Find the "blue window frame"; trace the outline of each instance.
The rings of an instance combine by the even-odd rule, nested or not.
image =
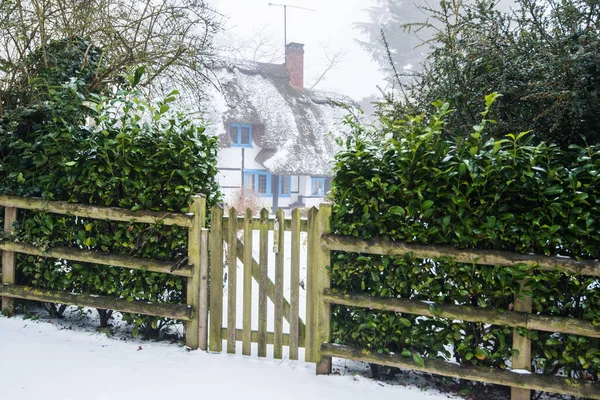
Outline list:
[[[314,196],[324,196],[325,194],[325,179],[327,178],[321,177],[312,177],[311,182],[311,195]]]
[[[291,176],[279,176],[279,196],[282,197],[290,197],[291,195]]]
[[[247,190],[252,190],[256,194],[260,196],[271,196],[272,194],[271,181],[272,177],[270,173],[266,171],[254,170],[244,170],[244,188]]]
[[[229,124],[229,130],[230,138],[232,147],[252,147],[252,125],[248,124]]]

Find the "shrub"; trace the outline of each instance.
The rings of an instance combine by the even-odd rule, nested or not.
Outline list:
[[[134,210],[148,210],[186,212],[191,194],[205,194],[209,207],[220,200],[220,192],[216,181],[218,140],[204,134],[204,128],[198,125],[187,115],[171,108],[176,96],[176,91],[159,101],[148,101],[132,88],[140,79],[144,69],[138,69],[130,79],[131,87],[118,90],[111,96],[86,93],[83,81],[73,79],[60,86],[49,87],[48,100],[39,105],[17,108],[0,121],[0,193],[97,205],[122,207]],[[41,247],[68,246],[160,260],[172,260],[186,254],[187,230],[180,227],[103,221],[42,213],[24,212],[19,216],[16,239],[29,242]],[[179,303],[185,300],[185,280],[179,277],[151,272],[99,266],[22,255],[17,259],[21,283],[78,293],[90,293],[150,301]],[[153,333],[164,323],[149,317],[127,316],[134,324],[134,334],[141,326],[148,334]],[[99,310],[104,325],[110,316],[110,311]]]
[[[543,143],[532,146],[529,133],[511,134],[500,140],[486,138],[487,115],[498,95],[488,95],[482,120],[468,136],[446,139],[443,133],[446,118],[452,111],[447,103],[435,102],[436,111],[430,116],[420,115],[401,120],[381,119],[376,136],[365,126],[351,122],[354,133],[337,156],[332,191],[333,202],[332,228],[334,233],[364,238],[376,237],[415,243],[449,245],[461,248],[501,250],[596,259],[599,255],[600,188],[599,184],[600,146],[570,147],[569,153]],[[600,324],[600,304],[597,293],[598,279],[536,270],[525,266],[513,268],[464,264],[443,260],[425,260],[408,257],[385,257],[362,254],[336,253],[333,257],[331,275],[334,288],[344,292],[357,291],[383,297],[398,297],[488,308],[511,309],[514,296],[533,294],[535,313],[581,318]],[[512,328],[447,320],[337,306],[334,310],[334,340],[379,351],[399,354],[453,359],[461,363],[482,364],[505,368],[512,354]],[[600,365],[597,339],[521,330],[533,339],[535,364],[539,372],[597,376]],[[521,292],[519,281],[529,277],[529,284]]]

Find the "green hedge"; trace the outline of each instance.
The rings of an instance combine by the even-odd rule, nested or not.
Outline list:
[[[487,114],[498,94],[487,95],[482,122],[473,128],[473,132],[453,141],[442,139],[445,119],[451,111],[448,104],[437,102],[432,116],[421,115],[399,121],[382,118],[375,129],[349,121],[354,133],[337,156],[332,191],[333,205],[332,230],[338,234],[366,238],[375,237],[416,243],[451,245],[460,248],[488,249],[596,259],[600,251],[600,146],[581,147],[573,146],[566,152],[544,144],[530,145],[531,133],[510,134],[503,140],[486,139]],[[516,268],[477,266],[446,261],[335,253],[331,274],[334,288],[343,292],[356,291],[384,297],[398,297],[488,308],[511,309],[515,295],[530,294],[534,296],[534,312],[585,319],[600,325],[599,279],[549,272],[541,272],[525,267]],[[421,356],[440,357],[462,363],[482,364],[505,368],[512,354],[512,328],[422,317],[341,306],[335,306],[333,336],[337,342],[371,348],[379,352],[397,352],[419,360]],[[600,365],[599,340],[569,335],[520,331],[533,339],[534,363],[539,373],[554,374],[560,371],[578,377],[588,374],[596,378]],[[532,277],[522,294],[519,281],[527,277]]]
[[[89,92],[85,81],[75,76],[62,85],[51,84],[42,77],[35,81],[35,99],[9,110],[0,120],[0,193],[88,204],[148,210],[186,212],[192,194],[204,194],[209,207],[219,201],[221,195],[216,180],[218,139],[204,134],[204,129],[188,115],[172,108],[178,92],[173,92],[163,99],[149,101],[134,89],[144,71],[139,68],[126,84],[101,92]],[[42,248],[58,246],[91,249],[160,260],[173,260],[187,255],[187,229],[168,226],[104,221],[34,212],[20,212],[14,239],[34,244]],[[18,259],[19,282],[23,284],[78,293],[89,293],[133,299],[176,303],[185,302],[185,278],[157,273],[78,263],[32,256],[20,255]],[[155,318],[127,315],[126,319],[134,324],[134,335],[142,327],[146,335],[156,334],[167,321],[160,321]],[[107,324],[111,310],[100,310],[102,326]]]

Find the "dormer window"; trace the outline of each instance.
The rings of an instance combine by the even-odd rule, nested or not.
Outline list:
[[[230,124],[229,129],[231,144],[232,147],[252,147],[252,125],[248,124]]]

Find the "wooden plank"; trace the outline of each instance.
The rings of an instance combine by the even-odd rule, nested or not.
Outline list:
[[[284,273],[284,254],[285,232],[282,225],[284,224],[285,218],[283,210],[279,209],[276,213],[277,220],[278,222],[274,231],[274,238],[276,254],[275,259],[275,288],[274,311],[274,340],[273,355],[275,359],[283,359],[282,346],[283,322],[283,287],[284,281],[283,277]]]
[[[331,288],[331,284],[328,267],[331,263],[330,250],[318,246],[315,253],[316,263],[315,302],[316,322],[315,343],[317,346],[313,353],[316,355],[316,374],[330,374],[332,367],[332,358],[321,353],[321,344],[330,341],[331,333],[331,304],[325,302],[322,298],[323,291]],[[322,235],[329,233],[330,229],[330,219],[332,211],[331,204],[326,203],[322,203],[319,208],[318,225],[318,231],[317,238],[321,238]]]
[[[346,346],[331,344],[322,344],[321,353],[330,357],[336,357],[372,363],[435,374],[456,378],[529,389],[552,392],[595,399],[600,399],[600,386],[596,382],[553,376],[545,376],[534,374],[521,374],[503,370],[480,366],[450,364],[440,360],[426,358],[423,366],[419,366],[410,358],[395,354],[382,354],[374,353],[368,349],[357,349]]]
[[[410,254],[415,258],[442,259],[447,259],[452,261],[472,264],[500,266],[508,266],[531,265],[541,270],[569,272],[579,275],[600,276],[600,260],[577,260],[566,257],[550,257],[539,255],[522,254],[505,251],[466,249],[458,249],[451,246],[433,245],[424,245],[402,242],[397,242],[375,238],[365,239],[327,234],[322,239],[322,246],[329,250],[393,256],[398,256]]]
[[[7,207],[12,207],[61,214],[65,214],[80,217],[105,220],[155,224],[160,222],[166,225],[173,225],[185,227],[190,227],[193,215],[180,213],[155,211],[133,211],[121,208],[68,203],[63,201],[49,201],[37,198],[23,198],[15,196],[4,195],[0,195],[0,205]]]
[[[259,332],[252,329],[251,334],[251,343],[259,343]],[[267,344],[274,345],[274,336],[275,336],[273,332],[266,332],[266,340]],[[290,346],[290,335],[285,333],[284,333],[282,337],[282,341],[284,346]],[[237,329],[236,332],[236,337],[237,341],[243,341],[243,330]],[[299,342],[300,347],[304,347],[305,343],[304,342],[304,337],[300,337]],[[222,327],[222,335],[227,335],[227,329]]]
[[[192,224],[188,229],[188,264],[192,265],[192,277],[187,279],[186,298],[186,303],[193,308],[193,320],[186,322],[185,333],[187,347],[193,350],[199,349],[200,333],[200,316],[199,312],[200,298],[200,282],[201,270],[200,272],[201,229],[204,224],[206,200],[203,196],[192,196],[189,209],[195,216],[192,220]]]
[[[87,250],[65,247],[59,247],[48,249],[43,251],[32,245],[24,243],[4,242],[0,242],[0,250],[32,255],[89,263],[114,266],[124,268],[156,272],[186,277],[192,277],[192,269],[190,265],[184,265],[171,271],[175,264],[173,261],[158,261],[147,259],[119,255],[106,252],[91,250]]]
[[[251,229],[254,230],[259,231],[261,226],[260,217],[256,218],[253,218],[251,225]],[[308,222],[306,218],[302,218],[300,222],[300,228],[303,233],[307,231]],[[274,230],[276,218],[268,217],[268,225],[270,231]],[[291,231],[292,229],[291,221],[286,218],[284,227],[286,231]],[[238,217],[238,225],[243,225],[244,221],[244,217]],[[228,215],[224,217],[228,220]]]
[[[209,239],[210,243],[210,263],[209,268],[210,284],[209,339],[209,350],[215,352],[222,352],[222,344],[221,331],[223,315],[223,224],[223,209],[220,205],[216,205],[211,208],[211,231]]]
[[[16,256],[14,251],[10,251],[3,249],[2,258],[2,283],[9,284],[16,284]],[[11,233],[14,229],[14,224],[17,218],[17,208],[11,207],[4,207],[4,233]],[[14,300],[7,297],[3,297],[1,303],[1,311],[6,312],[9,316],[14,314]]]
[[[236,308],[237,270],[237,260],[238,256],[237,249],[237,234],[238,230],[237,221],[237,210],[232,206],[229,211],[228,228],[228,255],[227,262],[228,268],[227,285],[228,289],[227,312],[227,352],[231,354],[235,354],[236,341],[235,338],[236,322],[237,312]]]
[[[253,259],[252,262],[252,277],[256,282],[260,283],[260,272],[261,274],[260,264]],[[274,301],[275,295],[275,284],[267,277],[267,289],[266,293],[269,300]],[[290,304],[284,296],[283,303],[283,316],[289,323],[290,319]],[[244,253],[246,248],[243,242],[238,238],[238,259],[243,260],[242,256]],[[300,318],[298,321],[300,332],[303,334],[305,327],[304,323]]]
[[[305,362],[316,362],[315,345],[316,315],[315,310],[315,292],[316,272],[318,259],[317,255],[319,239],[318,236],[318,208],[312,207],[308,213],[308,232],[307,255],[307,273],[305,285],[306,289],[306,328],[305,333],[306,341]]]
[[[209,244],[209,230],[204,228],[201,230],[200,261],[200,284],[199,323],[199,346],[201,350],[208,350],[208,328],[209,306]]]
[[[511,368],[531,371],[531,341],[526,337],[519,334],[516,328],[513,331],[513,349],[518,350],[518,354],[513,354],[511,362]],[[532,313],[532,298],[529,296],[520,295],[522,296],[515,296],[514,303],[514,308],[515,312]],[[522,388],[511,387],[511,400],[530,400],[531,396],[531,390]],[[526,286],[526,281],[522,281],[521,286],[522,290]]]
[[[600,338],[600,328],[587,321],[570,318],[535,315],[514,311],[490,309],[484,309],[477,307],[446,304],[441,305],[423,301],[394,298],[379,298],[357,293],[335,293],[331,290],[325,290],[322,299],[329,303],[403,313],[460,320],[465,321],[525,328],[533,330],[571,334]]]
[[[297,208],[292,211],[291,221],[292,225],[291,235],[292,233],[291,244],[291,265],[290,288],[290,319],[289,317],[290,331],[289,358],[292,360],[298,360],[299,332],[299,328],[298,324],[299,316],[300,262],[301,239],[300,234],[300,212]]]
[[[268,211],[263,208],[260,214],[261,218],[260,235],[259,265],[260,271],[259,278],[259,311],[258,330],[259,334],[258,347],[258,357],[266,357],[267,331],[267,296],[268,264]]]
[[[252,281],[253,259],[252,253],[253,243],[252,218],[253,220],[252,210],[248,208],[245,212],[244,225],[244,248],[242,252],[243,254],[243,301],[242,352],[243,355],[251,355],[251,333],[252,311]]]
[[[123,312],[141,314],[187,321],[192,320],[192,308],[188,305],[157,303],[140,300],[135,300],[130,302],[125,299],[86,294],[75,294],[62,291],[49,290],[16,285],[2,284],[0,287],[0,295],[14,298],[64,304],[102,309],[108,309]]]

